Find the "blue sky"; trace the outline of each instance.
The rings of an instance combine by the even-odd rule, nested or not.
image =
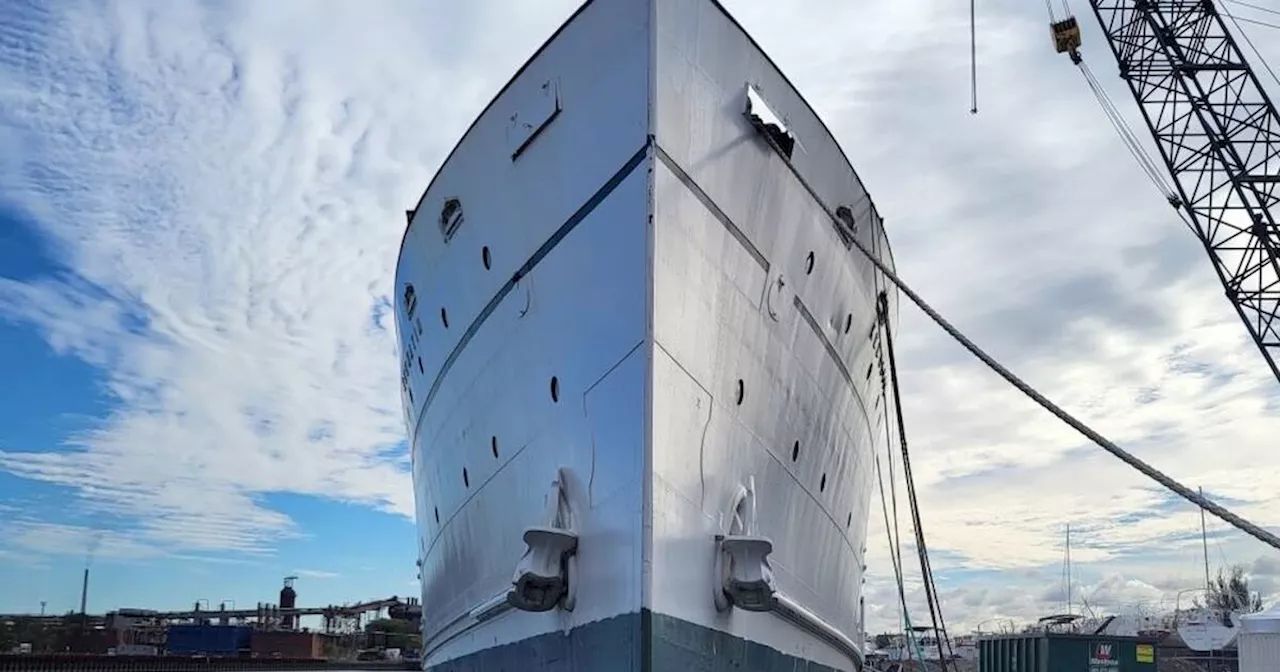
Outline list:
[[[78,602],[79,573],[91,555],[90,607],[184,607],[198,599],[249,605],[273,598],[284,575],[296,573],[302,603],[348,602],[413,592],[412,498],[398,393],[394,336],[383,325],[404,214],[475,114],[578,2],[310,2],[72,1],[49,4],[24,0],[0,8],[0,467],[0,611],[68,610]],[[1280,466],[1273,457],[1280,393],[1226,301],[1203,253],[1136,169],[1073,67],[1050,47],[1042,8],[1019,0],[984,2],[979,16],[981,113],[968,114],[967,7],[928,0],[797,0],[786,14],[766,0],[725,2],[799,87],[839,138],[883,211],[901,274],[961,328],[1055,400],[1134,452],[1266,526],[1280,525]],[[958,623],[1033,617],[1060,609],[1063,529],[1071,523],[1078,590],[1107,609],[1166,602],[1201,576],[1197,512],[1087,445],[990,374],[906,305],[898,342],[916,478],[944,604]],[[1264,594],[1280,594],[1280,564],[1260,545],[1211,520],[1213,564],[1244,563]],[[880,511],[872,506],[868,605],[873,629],[897,620]],[[1132,125],[1141,124],[1091,17],[1083,17],[1086,57]],[[1258,26],[1253,41],[1280,63],[1280,43]],[[919,605],[921,587],[909,565],[910,598]]]
[[[260,504],[291,517],[301,534],[272,543],[270,552],[259,555],[221,552],[153,557],[149,553],[131,554],[107,538],[108,552],[99,555],[102,542],[91,530],[102,530],[105,537],[131,521],[93,513],[76,505],[76,489],[0,471],[0,513],[13,516],[34,543],[51,553],[27,553],[0,545],[0,573],[22,580],[5,583],[0,595],[0,613],[38,611],[42,601],[51,613],[78,607],[82,572],[87,563],[92,571],[87,608],[98,613],[115,607],[186,608],[202,598],[216,605],[228,599],[241,607],[274,600],[284,575],[299,575],[296,587],[304,604],[319,605],[415,594],[413,525],[406,517],[314,496],[277,493],[265,495]],[[57,353],[36,328],[11,321],[0,323],[0,367],[7,379],[22,382],[0,386],[0,447],[33,446],[52,452],[63,450],[67,439],[100,425],[120,402],[102,387],[107,379],[99,369],[74,356]],[[16,208],[5,208],[0,216],[0,265],[9,281],[28,282],[75,271],[59,263],[57,252],[42,238],[39,228]]]

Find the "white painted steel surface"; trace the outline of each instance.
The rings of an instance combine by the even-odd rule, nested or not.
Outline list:
[[[760,533],[774,540],[772,563],[778,589],[789,600],[861,646],[861,589],[872,471],[871,449],[882,433],[884,402],[873,344],[876,289],[872,266],[842,243],[831,215],[840,205],[850,208],[862,240],[888,254],[880,221],[850,165],[824,125],[771,62],[718,4],[709,0],[596,0],[588,3],[534,56],[476,121],[429,186],[412,215],[397,265],[397,323],[418,520],[427,666],[484,649],[646,608],[844,670],[854,666],[845,653],[774,613],[716,612],[712,598],[713,535],[727,531],[732,493],[754,476]],[[548,487],[561,466],[569,473],[568,497],[579,525],[577,607],[541,613],[494,610],[524,549],[520,532],[539,521]],[[789,162],[755,130],[744,114],[751,84],[797,139]]]
[[[1240,616],[1240,631],[1237,642],[1240,672],[1274,672],[1280,669],[1280,605],[1276,605],[1264,612]]]

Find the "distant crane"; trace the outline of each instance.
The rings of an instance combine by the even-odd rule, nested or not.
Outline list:
[[[1280,116],[1212,0],[1089,0],[1127,84],[1158,147],[1173,184],[1171,188],[1124,123],[1080,55],[1081,35],[1078,23],[1069,13],[1059,21],[1054,15],[1052,0],[1047,0],[1056,51],[1068,54],[1081,70],[1132,153],[1202,243],[1212,262],[1226,293],[1276,378],[1280,380],[1280,141]]]

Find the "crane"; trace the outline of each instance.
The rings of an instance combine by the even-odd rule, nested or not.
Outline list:
[[[1280,381],[1280,148],[1280,115],[1212,0],[1089,0],[1125,81],[1160,152],[1171,186],[1126,126],[1080,55],[1081,37],[1079,23],[1069,14],[1058,21],[1049,3],[1051,30],[1058,53],[1067,53],[1081,70],[1132,153],[1204,246],[1229,299],[1276,377]]]

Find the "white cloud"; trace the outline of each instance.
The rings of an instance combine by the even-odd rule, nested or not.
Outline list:
[[[403,215],[446,152],[495,90],[577,4],[552,3],[241,3],[210,8],[190,3],[61,4],[42,16],[16,16],[13,24],[35,41],[29,50],[0,49],[0,127],[6,127],[0,187],[35,217],[70,270],[29,283],[0,279],[0,314],[36,325],[56,349],[104,367],[106,391],[120,402],[113,414],[54,453],[39,445],[0,452],[0,468],[24,477],[70,486],[91,512],[136,521],[119,549],[266,551],[298,529],[262,498],[272,492],[309,493],[407,514],[412,511],[397,392],[393,336],[383,327]],[[726,3],[794,81],[839,137],[885,214],[900,272],[954,322],[1066,408],[1173,476],[1231,499],[1238,512],[1275,526],[1280,470],[1271,454],[1280,394],[1223,295],[1203,253],[1126,155],[1074,68],[1052,49],[1039,6],[1003,0],[980,7],[980,114],[968,115],[967,8],[912,0],[803,0],[783,12],[764,0],[731,0]],[[1090,446],[984,369],[905,304],[899,338],[906,411],[925,522],[949,620],[963,627],[991,618],[1035,616],[1055,608],[1063,528],[1070,522],[1081,594],[1111,605],[1164,600],[1200,580],[1197,513]],[[873,509],[869,593],[873,629],[897,619],[879,515]],[[1134,127],[1141,123],[1091,17],[1083,15],[1086,56]],[[1258,585],[1276,591],[1259,544],[1221,532],[1214,560],[1252,563]],[[56,549],[61,531],[25,531],[30,544]],[[1280,41],[1254,40],[1280,63]]]
[[[328,579],[337,578],[340,576],[338,573],[327,571],[311,569],[296,569],[293,573],[301,577],[316,579]]]
[[[163,554],[162,549],[138,542],[133,536],[125,532],[30,520],[0,520],[0,537],[4,538],[8,547],[15,550],[12,555],[36,559],[41,555],[68,555],[84,557],[89,564],[100,557],[118,560],[135,560],[158,557]],[[16,548],[39,554],[35,556],[17,553]]]
[[[225,549],[260,552],[298,531],[288,517],[263,505],[263,493],[296,492],[360,503],[408,515],[412,508],[396,383],[394,344],[386,313],[405,206],[414,200],[447,150],[497,87],[568,12],[568,3],[531,10],[478,6],[383,5],[375,13],[351,4],[243,3],[214,9],[190,3],[122,3],[114,5],[71,4],[13,20],[32,41],[30,50],[3,52],[0,79],[6,145],[24,156],[0,172],[6,193],[34,215],[70,271],[26,284],[0,278],[0,314],[37,326],[56,350],[105,367],[107,392],[121,403],[109,417],[52,453],[44,445],[0,451],[0,467],[19,476],[72,486],[92,513],[137,519],[140,541],[191,550]]]

